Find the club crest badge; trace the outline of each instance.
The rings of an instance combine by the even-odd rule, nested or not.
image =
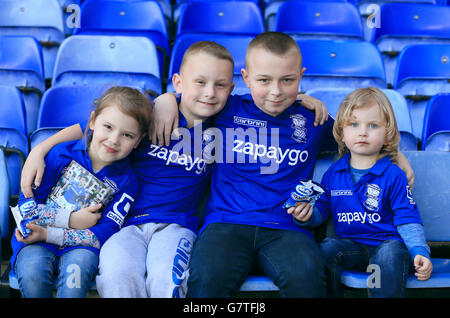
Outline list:
[[[380,198],[382,191],[380,187],[378,185],[374,184],[367,184],[365,195],[367,197],[364,203],[363,202],[364,207],[371,211],[378,211],[379,208]]]
[[[306,143],[306,134],[307,130],[305,126],[306,126],[306,121],[307,121],[305,117],[299,114],[295,114],[290,116],[291,120],[292,118],[292,123],[291,128],[295,129],[291,137],[296,141],[300,143]]]

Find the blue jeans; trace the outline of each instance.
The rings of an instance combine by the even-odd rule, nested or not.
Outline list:
[[[222,223],[214,223],[207,226],[194,243],[190,264],[190,275],[188,281],[188,289],[186,297],[230,297],[236,294],[254,266],[255,266],[272,280],[280,289],[280,297],[326,297],[326,285],[324,269],[324,260],[315,241],[302,232],[290,230],[281,230],[252,226]]]
[[[36,297],[51,298],[53,295],[53,291],[56,286],[56,297],[67,298],[80,298],[85,297],[87,292],[94,282],[98,267],[98,255],[92,251],[84,248],[76,248],[68,251],[59,257],[45,247],[37,244],[30,244],[21,249],[17,256],[15,264],[15,272],[18,278],[19,288],[24,298],[38,298]]]
[[[326,238],[320,246],[326,260],[326,271],[328,282],[328,297],[344,297],[343,293],[340,278],[342,270],[351,270],[362,271],[372,273],[370,281],[368,285],[368,297],[387,297],[391,298],[403,297],[405,292],[409,271],[412,267],[412,262],[409,254],[404,244],[397,240],[387,240],[377,246],[369,246],[357,243],[349,239]],[[368,264],[377,264],[372,266],[368,269]]]

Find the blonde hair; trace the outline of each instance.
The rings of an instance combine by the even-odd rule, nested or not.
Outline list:
[[[280,32],[263,32],[256,36],[250,43],[247,49],[245,60],[247,68],[249,61],[249,57],[252,50],[256,48],[261,48],[275,55],[279,56],[283,56],[292,50],[298,52],[301,62],[302,58],[300,49],[296,41],[292,37],[287,34]]]
[[[190,56],[200,53],[205,53],[210,55],[218,59],[230,61],[233,71],[234,69],[234,60],[231,54],[228,49],[221,45],[215,42],[211,41],[198,41],[193,44],[188,48],[184,54],[179,70],[180,73],[184,66],[187,62]]]
[[[397,163],[398,147],[400,139],[400,136],[394,112],[391,103],[385,94],[379,89],[375,87],[359,88],[346,96],[346,97],[340,106],[336,116],[333,128],[333,135],[339,146],[339,156],[341,157],[350,151],[349,150],[343,141],[343,129],[349,122],[354,109],[362,107],[371,103],[375,103],[380,108],[382,119],[385,125],[386,134],[385,139],[385,143],[380,151],[379,157],[378,159],[389,156],[392,162]]]
[[[104,109],[113,105],[118,107],[123,113],[133,118],[138,122],[141,135],[146,134],[152,119],[152,112],[153,102],[148,95],[145,94],[134,88],[118,86],[114,86],[105,91],[101,97],[97,100],[94,103],[96,107],[89,121],[90,122],[94,122]],[[84,135],[87,136],[89,124],[88,124]],[[89,141],[92,136],[88,136]]]

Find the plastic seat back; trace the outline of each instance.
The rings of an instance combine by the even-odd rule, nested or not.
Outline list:
[[[95,100],[100,97],[108,88],[107,86],[57,86],[47,90],[42,98],[37,127],[37,129],[31,136],[31,149],[35,146],[58,131],[74,124],[79,123],[85,126],[87,124],[90,114],[95,108]]]
[[[426,106],[429,99],[433,96],[440,93],[450,93],[450,44],[419,44],[406,46],[400,53],[395,74],[394,89],[406,97],[412,120],[414,135],[418,138],[422,138],[422,132]]]
[[[425,112],[423,134],[422,141],[423,139],[422,150],[439,150],[450,151],[449,145],[450,143],[450,94],[438,94],[431,98],[428,103]],[[435,140],[434,140],[439,133],[439,137],[440,144]]]
[[[450,39],[450,7],[440,6],[435,6],[427,4],[413,3],[386,3],[380,7],[380,16],[382,17],[379,27],[373,29],[372,42],[380,42],[385,38],[391,37],[406,38],[419,38],[423,40],[427,38],[446,39]],[[400,51],[403,48],[395,45],[395,42],[391,42],[392,50]]]
[[[0,80],[3,85],[11,85],[16,87],[21,91],[25,105],[27,117],[27,129],[29,133],[36,128],[37,117],[41,95],[45,90],[45,83],[42,52],[40,44],[31,36],[12,36],[2,35],[0,38]]]
[[[297,0],[286,1],[272,0],[264,0],[262,1],[261,2],[261,7],[264,8],[264,20],[267,31],[274,31],[275,29],[275,18],[278,11],[281,5],[285,2],[301,2]],[[308,3],[321,2],[325,0],[323,0],[308,0]],[[348,1],[346,0],[334,0],[334,2],[336,2],[343,3]]]
[[[85,35],[76,35],[68,38],[63,42],[58,53],[52,82],[52,86],[67,85],[128,85],[141,87],[155,97],[161,93],[161,83],[156,48],[152,41],[144,37]]]
[[[400,51],[408,45],[413,44],[438,43],[450,43],[450,7],[435,6],[427,4],[409,3],[387,3],[381,6],[379,14],[380,18],[380,26],[372,29],[370,40],[378,46],[383,55],[387,79],[388,83],[393,84],[396,65],[398,61],[398,55]]]
[[[306,91],[317,88],[345,87],[354,89],[361,87],[374,86],[380,88],[386,88],[384,69],[382,58],[380,53],[376,46],[370,43],[359,41],[329,40],[296,40],[299,46],[303,57],[303,66],[306,70],[300,83],[301,91]]]
[[[9,182],[7,166],[7,160],[4,151],[0,148],[0,236],[3,238],[7,238],[9,235],[9,188],[10,190]],[[0,245],[0,253],[1,251],[1,243]]]
[[[194,2],[189,2],[182,8],[178,22],[177,29],[177,35],[185,33],[214,33],[237,34],[256,35],[264,31],[264,24],[261,10],[255,2],[247,1],[196,1]]]
[[[7,162],[9,181],[9,195],[18,195],[19,193],[20,177],[23,161],[28,154],[28,143],[26,123],[26,117],[25,108],[22,96],[18,89],[12,86],[6,86],[0,85],[0,96],[2,96],[2,107],[0,107],[0,146],[3,150],[6,156]]]
[[[74,34],[120,35],[129,36],[142,36],[147,37],[154,42],[158,50],[160,69],[160,74],[164,74],[164,64],[170,52],[169,47],[169,37],[163,12],[160,4],[156,1],[129,1],[104,0],[100,1],[88,1],[84,3],[81,8],[81,27],[75,30]]]
[[[447,79],[450,79],[450,44],[419,44],[415,45],[410,45],[404,48],[399,55],[399,59],[395,74],[394,89],[399,90],[412,95],[426,95],[431,96],[440,91],[443,92],[450,88],[450,84]],[[407,85],[412,83],[412,87]]]
[[[41,44],[43,48],[44,72],[46,78],[50,78],[52,74],[56,55],[59,44],[64,40],[64,27],[63,14],[60,6],[57,0],[23,0],[19,1],[11,0],[1,0],[0,21],[0,34],[15,35],[30,35],[36,38]]]
[[[182,11],[184,6],[189,3],[191,2],[206,1],[225,1],[223,0],[176,0],[175,4],[172,6],[174,7],[173,12],[173,20],[176,24],[177,23],[180,16],[181,11]],[[233,0],[236,1],[251,1],[255,3],[257,5],[259,5],[259,1],[257,0]]]
[[[308,37],[317,38],[336,38],[362,40],[364,39],[364,34],[361,17],[357,8],[352,3],[330,2],[312,2],[288,1],[281,4],[275,17],[275,31],[283,32],[289,34],[295,38],[304,38]]]

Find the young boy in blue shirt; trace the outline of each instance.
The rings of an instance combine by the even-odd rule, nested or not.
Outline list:
[[[302,225],[318,225],[331,213],[337,238],[326,238],[321,245],[321,249],[327,261],[328,290],[331,297],[343,297],[340,278],[343,269],[365,271],[368,264],[375,264],[379,267],[377,280],[368,290],[369,297],[403,297],[409,272],[413,264],[419,281],[429,279],[432,269],[432,264],[430,260],[430,250],[426,242],[420,215],[411,193],[405,174],[396,164],[400,137],[392,107],[386,96],[377,88],[370,87],[357,90],[348,95],[339,108],[333,129],[334,136],[339,145],[340,159],[331,166],[324,175],[322,182],[329,192],[321,197],[315,210],[303,203],[289,211]]]

